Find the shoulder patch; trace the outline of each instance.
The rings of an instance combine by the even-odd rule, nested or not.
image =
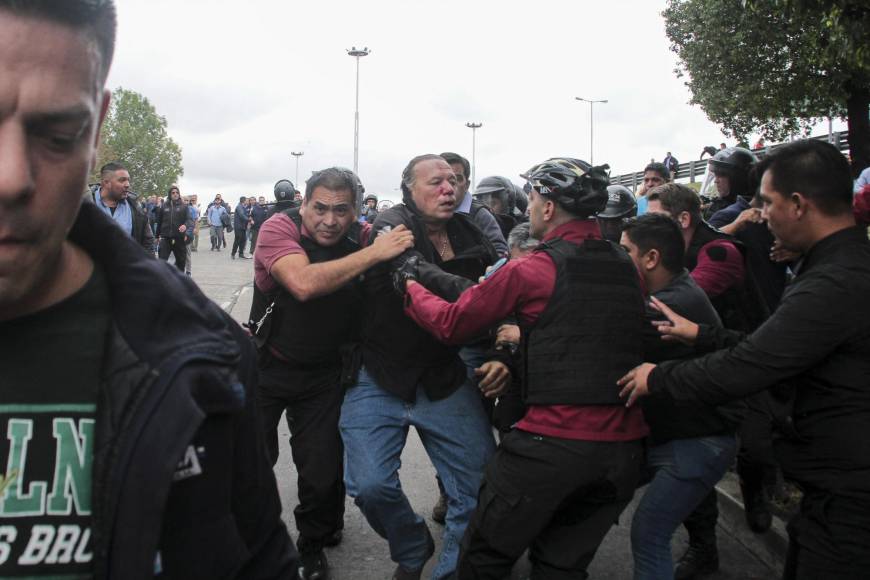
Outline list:
[[[727,250],[723,246],[719,245],[713,245],[705,249],[706,253],[709,258],[713,261],[718,262],[724,262],[727,258]]]

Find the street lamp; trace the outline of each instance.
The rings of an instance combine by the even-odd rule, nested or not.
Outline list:
[[[474,192],[476,181],[476,130],[481,127],[482,127],[482,123],[467,122],[465,126],[472,129],[473,137],[472,160],[471,191]]]
[[[295,157],[296,163],[296,168],[295,179],[294,183],[297,188],[299,185],[299,160],[302,155],[304,155],[304,151],[297,152],[291,152],[291,156]]]
[[[359,138],[359,62],[360,58],[368,55],[371,51],[366,47],[361,49],[351,48],[346,53],[356,59],[356,95],[355,118],[354,143],[354,157],[353,170],[355,174],[358,174],[358,160]]]
[[[594,121],[593,112],[595,103],[607,103],[607,100],[593,100],[587,99],[580,97],[575,97],[576,100],[586,102],[590,104],[590,158],[589,163],[594,165],[593,158],[593,127]]]

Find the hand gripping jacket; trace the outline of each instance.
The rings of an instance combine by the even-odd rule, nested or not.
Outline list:
[[[271,303],[273,308],[257,337],[296,367],[316,367],[341,364],[341,345],[358,340],[360,323],[358,314],[362,305],[359,281],[355,280],[332,293],[303,302],[298,301],[292,294],[282,287],[265,294],[255,284],[251,316],[252,321],[261,321]],[[324,247],[309,238],[300,236],[302,246],[311,263],[319,263],[342,258],[360,249],[361,224],[354,222],[346,237],[334,246]],[[291,209],[284,212],[301,232],[301,217],[298,209]]]
[[[554,260],[557,272],[554,290],[547,306],[535,324],[522,330],[525,349],[525,374],[523,398],[527,405],[622,405],[615,382],[628,371],[643,362],[644,304],[637,272],[629,256],[617,245],[604,240],[587,240],[578,245],[557,238],[540,246],[536,251],[544,251]]]

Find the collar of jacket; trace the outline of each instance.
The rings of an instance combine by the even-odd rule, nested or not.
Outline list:
[[[817,242],[807,253],[797,268],[797,274],[799,275],[804,273],[810,269],[816,264],[827,261],[827,258],[836,253],[845,245],[865,245],[870,244],[870,240],[868,240],[866,228],[856,226],[842,229]]]
[[[193,345],[202,350],[232,358],[238,358],[239,349],[228,326],[224,314],[217,305],[204,296],[192,280],[143,252],[139,246],[92,203],[83,203],[68,238],[87,252],[93,260],[103,266],[109,287],[112,320],[124,339],[145,363],[154,368],[158,367],[170,356]]]

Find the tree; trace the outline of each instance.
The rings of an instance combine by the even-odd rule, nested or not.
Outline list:
[[[870,163],[870,19],[863,0],[670,0],[663,14],[672,49],[679,57],[677,77],[689,76],[687,84],[692,94],[691,104],[699,104],[711,120],[722,125],[725,133],[744,140],[750,132],[758,132],[767,140],[783,140],[796,133],[808,134],[812,125],[825,117],[847,118],[853,170],[858,171]]]
[[[107,162],[119,162],[127,168],[131,176],[132,189],[141,196],[156,195],[166,195],[170,187],[183,173],[181,148],[168,136],[166,119],[158,114],[152,104],[143,95],[119,87],[112,94],[111,104],[101,132],[101,139],[95,172]],[[100,181],[95,173],[93,181]]]

